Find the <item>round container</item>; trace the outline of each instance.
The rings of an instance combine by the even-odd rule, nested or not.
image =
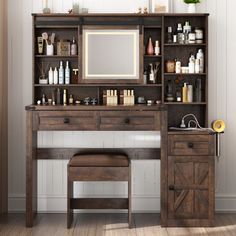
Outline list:
[[[189,67],[181,67],[182,74],[188,74],[189,72]]]
[[[197,28],[195,29],[196,39],[196,43],[203,43],[203,30],[201,28]]]
[[[169,73],[175,73],[175,61],[171,60],[167,60],[169,61],[166,61],[166,72]]]
[[[195,44],[196,42],[196,34],[194,33],[189,33],[188,37],[189,35],[189,44]]]

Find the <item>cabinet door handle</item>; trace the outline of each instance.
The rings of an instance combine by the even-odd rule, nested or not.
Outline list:
[[[173,185],[169,185],[169,189],[170,191],[174,191],[175,190],[175,186]]]
[[[126,123],[124,124],[129,124],[130,123],[130,119],[129,118],[125,118],[124,122]]]
[[[188,148],[193,148],[194,146],[194,144],[192,143],[188,143]]]
[[[69,124],[70,123],[70,119],[68,118],[64,118],[63,122],[65,123],[63,124]]]

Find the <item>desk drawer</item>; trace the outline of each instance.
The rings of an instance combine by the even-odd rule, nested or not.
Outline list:
[[[160,130],[160,114],[159,112],[135,111],[115,111],[111,112],[100,112],[100,130],[147,130],[145,131],[152,130]]]
[[[206,156],[210,155],[214,155],[214,136],[210,135],[169,135],[168,140],[168,154],[171,155],[186,155],[184,156],[192,155],[190,156],[199,155],[206,155]]]
[[[53,112],[48,111],[46,112],[42,112],[38,113],[37,119],[38,129],[41,130],[96,130],[97,128],[97,117],[95,112],[79,111],[65,111],[57,112],[53,111]]]

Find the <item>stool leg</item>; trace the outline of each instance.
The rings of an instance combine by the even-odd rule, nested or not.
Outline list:
[[[132,211],[131,206],[132,202],[131,201],[132,197],[132,193],[131,188],[132,184],[131,179],[132,179],[131,174],[131,164],[130,162],[129,169],[129,173],[128,188],[128,203],[129,201],[128,206],[128,222],[130,230],[132,227]]]
[[[69,181],[69,177],[68,175],[67,187],[67,226],[68,230],[70,228],[73,221],[73,209],[71,209],[70,199],[73,198],[73,181]],[[69,167],[68,169],[68,173],[69,175]]]

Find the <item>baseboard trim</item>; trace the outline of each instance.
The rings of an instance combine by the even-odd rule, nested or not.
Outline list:
[[[52,196],[44,195],[40,195],[38,198],[38,212],[45,213],[64,213],[66,210],[66,196],[60,196],[50,195]],[[136,195],[132,197],[132,205],[133,213],[160,213],[160,196],[144,196]],[[216,195],[216,212],[223,213],[236,213],[236,195]],[[25,194],[10,194],[8,200],[8,213],[18,213],[25,212]],[[125,210],[78,210],[78,212],[83,213],[122,213],[127,211]],[[101,195],[95,196],[92,197],[112,197],[110,196],[99,196]],[[115,197],[126,197],[121,195]],[[80,196],[83,197],[90,197],[88,196]]]

